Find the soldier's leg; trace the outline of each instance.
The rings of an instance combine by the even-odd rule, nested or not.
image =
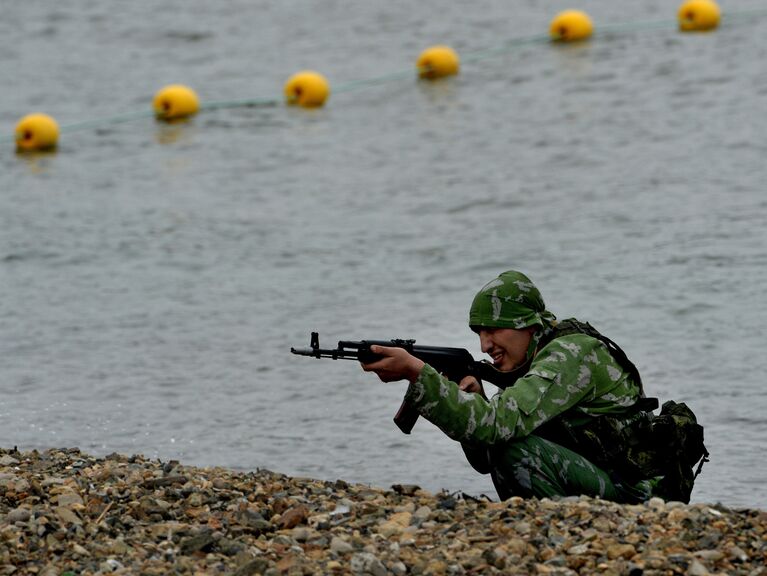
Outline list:
[[[494,481],[500,497],[504,499],[514,495],[526,497],[544,497],[578,495],[583,494],[610,500],[621,500],[621,494],[605,472],[577,453],[552,442],[533,435],[512,442],[493,452]]]

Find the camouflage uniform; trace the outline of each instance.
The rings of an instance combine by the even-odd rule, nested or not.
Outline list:
[[[469,324],[473,327],[505,327],[519,329],[534,325],[540,327],[534,335],[528,351],[528,358],[516,383],[488,400],[481,395],[461,391],[456,383],[449,381],[429,365],[424,366],[417,380],[409,386],[406,398],[422,415],[462,445],[471,464],[482,473],[490,473],[500,497],[504,500],[512,495],[545,497],[584,494],[620,501],[639,501],[651,496],[651,484],[645,480],[628,487],[617,481],[584,457],[541,436],[542,427],[556,418],[575,428],[600,415],[622,415],[641,398],[641,387],[628,372],[621,367],[604,344],[595,338],[584,334],[572,334],[555,338],[536,351],[538,344],[556,325],[555,317],[547,311],[539,292],[525,275],[510,270],[485,286],[476,296],[471,308]]]

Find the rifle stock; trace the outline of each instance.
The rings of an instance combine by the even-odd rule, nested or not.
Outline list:
[[[411,354],[431,366],[450,380],[456,382],[469,375],[474,376],[479,381],[486,380],[501,388],[511,386],[519,375],[518,371],[505,373],[499,371],[486,361],[476,361],[467,350],[460,348],[415,345],[415,340],[392,339],[387,341],[379,340],[339,341],[336,349],[321,349],[319,343],[319,334],[312,331],[309,348],[292,348],[290,353],[317,358],[324,358],[357,360],[363,363],[371,363],[381,357],[369,351],[372,345],[404,348]],[[403,433],[410,434],[419,417],[417,410],[404,400],[394,418],[395,423]]]

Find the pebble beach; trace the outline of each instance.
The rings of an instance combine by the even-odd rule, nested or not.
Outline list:
[[[654,499],[640,505],[624,505],[583,497],[548,500],[513,498],[501,503],[482,496],[446,492],[430,493],[414,485],[396,485],[388,488],[293,477],[262,469],[248,472],[186,466],[176,461],[163,462],[138,455],[90,456],[75,448],[25,452],[0,449],[0,574],[55,576],[86,574],[226,574],[235,576],[341,574],[401,575],[526,574],[685,575],[730,574],[755,576],[767,574],[767,512],[757,509],[729,509],[717,504],[685,504]]]

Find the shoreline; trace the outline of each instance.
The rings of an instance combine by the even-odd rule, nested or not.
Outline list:
[[[717,504],[685,504],[654,499],[640,505],[621,505],[584,496],[556,500],[512,498],[504,502],[487,501],[463,494],[431,493],[409,484],[388,488],[294,477],[262,469],[248,472],[199,467],[117,454],[97,458],[71,448],[24,452],[0,448],[0,575],[72,576],[78,574],[229,574],[234,575],[395,574],[453,575],[472,574],[688,574],[692,576],[719,574],[767,575],[767,512],[759,509],[730,509]]]

